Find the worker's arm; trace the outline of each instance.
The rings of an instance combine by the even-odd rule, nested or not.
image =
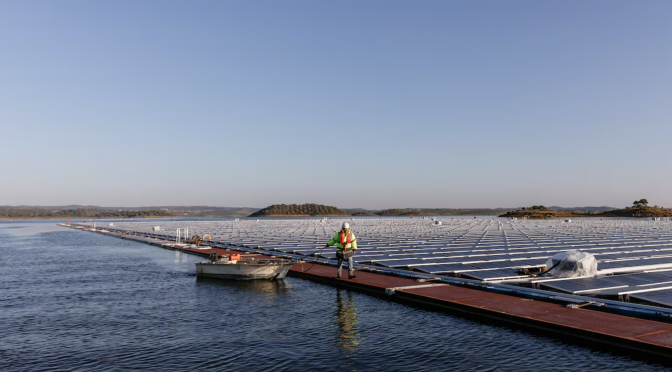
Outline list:
[[[353,254],[356,253],[357,247],[357,242],[356,237],[353,232],[352,234],[351,232],[351,242],[353,253]]]
[[[339,240],[339,236],[337,233],[326,245],[326,247],[328,247],[333,245]]]

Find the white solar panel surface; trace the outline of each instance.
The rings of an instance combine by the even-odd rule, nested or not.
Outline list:
[[[341,224],[347,220],[356,236],[359,248],[354,258],[357,263],[418,271],[431,274],[461,276],[481,280],[496,280],[525,277],[518,273],[518,268],[543,266],[548,258],[559,252],[575,249],[594,254],[598,260],[598,269],[603,273],[672,269],[672,221],[655,221],[639,219],[601,219],[592,218],[576,219],[568,223],[561,220],[462,219],[438,218],[440,225],[429,219],[415,218],[370,219],[331,218],[319,219],[278,219],[205,221],[185,220],[180,221],[158,220],[115,221],[113,228],[153,235],[175,237],[177,229],[188,230],[189,236],[210,234],[215,242],[233,245],[305,255],[312,255],[340,230]],[[641,285],[634,274],[620,280],[615,284],[613,278],[548,283],[545,288],[570,293]],[[652,276],[645,278],[653,283],[667,283],[665,275]],[[321,257],[335,260],[335,248],[323,250]],[[162,227],[158,233],[151,230],[156,226]]]
[[[595,255],[601,263],[600,268],[663,264],[672,263],[672,222],[662,221],[583,219],[567,223],[560,221],[519,221],[503,219],[447,219],[437,226],[430,219],[347,219],[358,238],[359,250],[355,260],[359,262],[374,263],[384,266],[416,269],[432,273],[452,273],[543,265],[552,254],[572,249],[586,251]],[[343,219],[283,220],[205,221],[186,221],[148,220],[115,222],[114,228],[153,234],[152,227],[161,226],[160,234],[175,236],[177,229],[189,229],[189,235],[211,234],[214,240],[223,243],[300,254],[311,254],[338,232]],[[325,252],[325,257],[334,257],[333,252]]]

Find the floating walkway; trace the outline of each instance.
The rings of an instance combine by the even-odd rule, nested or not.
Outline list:
[[[327,264],[306,262],[294,265],[288,275],[339,287],[355,290],[410,305],[454,313],[484,321],[526,329],[615,352],[624,352],[635,356],[654,359],[667,363],[672,362],[672,324],[662,321],[639,318],[601,311],[604,307],[619,309],[608,302],[582,301],[580,297],[569,295],[565,297],[542,296],[545,291],[531,290],[509,291],[512,295],[490,291],[497,288],[496,283],[479,289],[462,287],[456,278],[455,285],[428,275],[420,275],[409,272],[404,277],[380,274],[373,267],[368,271],[358,271],[356,279],[335,279],[335,268]],[[183,244],[141,232],[129,232],[94,229],[88,226],[69,226],[112,236],[206,257],[215,249],[219,255],[244,252],[243,254],[257,258],[268,258],[278,254],[267,254],[247,248],[223,247],[218,245],[206,246]],[[646,316],[672,320],[672,313],[665,309],[638,305],[632,305]],[[539,300],[534,299],[535,291],[539,293]],[[394,273],[404,276],[404,270]]]

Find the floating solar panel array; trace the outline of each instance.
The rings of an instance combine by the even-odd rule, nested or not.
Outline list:
[[[672,271],[672,221],[660,221],[625,219],[576,219],[569,222],[558,220],[461,219],[437,219],[441,224],[429,219],[346,219],[334,218],[330,219],[294,220],[188,221],[114,222],[114,229],[128,230],[153,235],[176,236],[177,229],[188,229],[190,235],[210,234],[215,242],[238,246],[303,255],[317,255],[329,259],[335,259],[335,248],[319,251],[326,242],[338,232],[342,223],[347,220],[357,237],[359,250],[354,259],[357,263],[417,271],[439,275],[459,276],[486,281],[495,281],[528,278],[518,272],[522,268],[539,268],[544,266],[547,259],[557,253],[569,250],[580,250],[596,255],[600,276],[612,275],[604,278],[541,279],[533,282],[537,287],[564,292],[604,295],[618,295],[625,299],[653,298],[656,287],[664,294],[667,286],[672,287]],[[153,226],[161,226],[161,232],[152,231]],[[669,297],[672,305],[672,290]]]

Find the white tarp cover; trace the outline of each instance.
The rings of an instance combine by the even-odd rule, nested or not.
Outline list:
[[[555,266],[552,270],[548,271],[549,275],[562,278],[582,276],[586,276],[591,277],[597,275],[597,261],[593,255],[589,253],[573,250],[570,251],[559,253],[548,259],[546,263],[547,269]]]

